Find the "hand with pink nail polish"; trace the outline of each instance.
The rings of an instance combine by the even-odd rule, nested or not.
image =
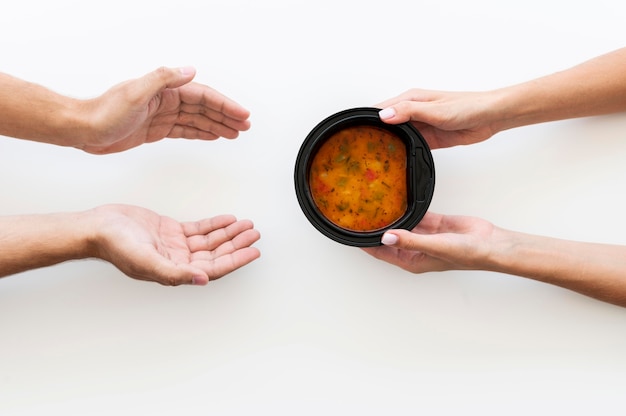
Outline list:
[[[435,271],[479,269],[490,250],[491,239],[497,237],[498,229],[486,221],[476,218],[468,217],[448,216],[427,212],[418,225],[411,231],[398,229],[390,230],[385,233],[382,238],[382,246],[362,248],[365,252],[377,258],[402,268],[413,273],[422,273]]]
[[[626,246],[571,241],[526,234],[500,228],[480,218],[441,215],[428,212],[413,230],[389,230],[382,236],[382,246],[362,249],[372,256],[414,273],[450,270],[485,270],[520,276],[563,287],[603,301],[626,306]],[[377,105],[381,121],[392,124],[411,122],[416,126],[433,149],[481,142],[504,130],[537,123],[626,111],[626,47],[595,58],[566,70],[516,85],[485,92],[449,92],[414,89]]]
[[[382,246],[361,249],[376,258],[414,273],[440,272],[450,270],[479,270],[496,272],[528,278],[565,288],[599,300],[626,307],[626,246],[572,241],[528,234],[500,228],[482,219],[473,217],[444,215],[428,212],[413,230],[389,230],[382,236]]]
[[[432,149],[436,149],[481,142],[504,130],[544,122],[619,112],[626,110],[626,72],[623,65],[626,60],[626,47],[595,58],[566,70],[508,87],[483,92],[451,92],[420,89],[411,89],[398,96],[379,103],[376,107],[381,108],[380,119],[391,124],[411,122],[422,134]]]
[[[382,108],[379,114],[382,121],[391,124],[410,122],[420,131],[432,150],[436,149],[476,143],[488,139],[495,133],[482,115],[488,108],[487,100],[491,96],[487,93],[451,92],[411,89],[405,93],[376,105],[377,108]],[[484,108],[480,108],[480,102],[484,102]]]

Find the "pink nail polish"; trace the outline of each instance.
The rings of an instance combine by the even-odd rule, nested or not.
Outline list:
[[[379,112],[379,117],[383,120],[391,119],[391,118],[395,117],[396,113],[394,109],[392,108],[385,108]]]
[[[383,234],[381,241],[383,245],[392,245],[396,244],[398,240],[398,236],[388,233]]]

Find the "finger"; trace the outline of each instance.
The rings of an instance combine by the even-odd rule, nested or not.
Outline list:
[[[428,116],[424,111],[424,103],[420,102],[407,101],[403,101],[384,108],[378,113],[381,120],[387,123],[394,124],[404,123],[409,121],[429,123]]]
[[[218,258],[222,256],[226,256],[235,252],[240,249],[248,247],[252,245],[260,239],[260,234],[258,230],[254,229],[248,229],[238,234],[234,237],[220,244],[212,250],[201,250],[193,252],[191,257],[192,261],[210,260]]]
[[[178,88],[190,82],[194,77],[196,72],[194,68],[190,67],[174,68],[160,67],[138,79],[130,84],[132,86],[137,97],[151,97],[163,90],[167,88]]]
[[[237,221],[236,217],[233,215],[228,214],[224,215],[221,215],[196,221],[185,222],[181,223],[184,235],[188,237],[196,235],[205,235],[217,229],[223,228]]]
[[[199,140],[210,141],[219,139],[221,136],[213,133],[187,126],[175,125],[171,130],[167,137],[171,139],[175,139],[182,138],[190,140]]]
[[[406,106],[403,106],[404,102],[392,106],[386,107],[379,111],[379,116],[382,121],[386,123],[393,124],[398,124],[406,122],[412,120],[412,115],[406,110]]]
[[[244,232],[253,229],[254,225],[251,220],[241,220],[225,225],[219,228],[215,228],[203,235],[195,235],[188,237],[187,242],[189,249],[192,253],[198,251],[212,251],[226,242],[232,241],[235,237]]]
[[[403,122],[407,120],[402,120],[398,117],[397,110],[392,106],[391,106],[383,108],[378,114],[380,119],[384,122],[391,124],[397,124]]]
[[[465,260],[469,259],[468,249],[474,249],[474,247],[458,239],[456,234],[441,233],[431,234],[426,234],[412,233],[406,230],[393,230],[389,232],[396,236],[397,240],[389,246],[399,249],[399,253],[406,252],[413,252],[413,254],[419,254],[430,259],[429,270],[440,270],[449,269],[452,263],[457,268],[461,267],[465,268]]]
[[[160,270],[154,276],[152,280],[156,281],[161,284],[167,286],[192,285],[206,285],[210,280],[205,271],[200,268],[189,265],[181,264],[174,267]]]
[[[411,233],[405,230],[391,230],[390,234],[399,237],[393,242],[387,241],[387,244],[393,244],[372,248],[362,249],[374,257],[404,269],[413,273],[419,273],[448,270],[450,268],[447,262],[441,258],[434,256],[424,248],[429,246],[429,240],[435,241],[437,239],[430,236],[425,236]]]
[[[408,97],[409,91],[407,91],[403,93],[394,97],[387,99],[374,106],[381,109],[388,107],[390,107],[397,103],[408,99]]]
[[[121,269],[124,273],[133,278],[140,280],[156,282],[166,286],[177,286],[185,284],[198,285],[204,285],[208,283],[209,279],[208,275],[200,268],[187,264],[177,264],[170,260],[162,256],[156,251],[151,252],[138,256],[134,264],[130,265],[125,269]]]
[[[433,264],[433,260],[422,252],[403,250],[395,247],[383,246],[378,247],[362,248],[363,251],[376,258],[383,261],[413,273],[421,273],[434,270]]]
[[[442,225],[444,222],[445,217],[441,214],[435,213],[428,210],[426,213],[417,225],[416,225],[412,231],[415,233],[428,234],[437,233],[435,232],[441,231]]]
[[[233,129],[244,131],[250,127],[250,121],[246,118],[241,118],[231,117],[223,113],[201,105],[181,103],[180,110],[182,114],[186,114],[189,116],[195,116],[201,118],[199,119],[205,118],[211,122],[227,126]]]
[[[238,137],[240,131],[244,131],[249,129],[250,125],[249,121],[233,121],[229,119],[225,119],[221,121],[217,121],[200,114],[181,112],[178,116],[176,123],[169,134],[171,138],[184,137],[189,137],[180,135],[184,134],[188,135],[190,130],[198,130],[204,134],[208,133],[218,137],[223,137],[233,139]]]
[[[203,129],[196,126],[199,125],[198,120],[193,121],[188,121],[185,123],[178,123],[173,126],[167,136],[173,139],[177,138],[194,139],[214,140],[221,137],[229,139],[236,139],[239,135],[239,131],[235,130],[213,123],[204,123]]]
[[[250,112],[241,105],[212,88],[202,84],[195,83],[191,83],[180,88],[179,92],[182,103],[187,104],[198,105],[222,114],[230,118],[243,121],[249,118]]]
[[[400,249],[414,251],[423,251],[428,252],[428,236],[423,235],[400,229],[395,230],[390,230],[384,233],[381,241],[384,245]]]
[[[238,269],[260,257],[260,251],[254,247],[245,247],[230,254],[216,258],[212,260],[202,260],[194,262],[194,266],[198,267],[204,271],[210,280],[214,280],[219,278]]]

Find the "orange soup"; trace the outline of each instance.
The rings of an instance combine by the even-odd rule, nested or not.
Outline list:
[[[309,173],[309,185],[314,202],[323,215],[332,223],[345,229],[362,232],[379,230],[393,223],[405,214],[407,207],[407,157],[406,146],[400,138],[385,130],[374,126],[354,126],[339,131],[330,137],[320,146],[311,163]]]

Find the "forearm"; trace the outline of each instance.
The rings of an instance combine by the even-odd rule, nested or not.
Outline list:
[[[499,131],[526,125],[572,118],[607,114],[626,111],[626,47],[598,57],[566,70],[520,84],[492,91],[493,104],[494,130]]]
[[[89,215],[87,211],[82,213],[67,213],[0,217],[0,277],[1,277],[32,269],[48,266],[70,260],[92,257],[93,248],[92,243],[93,239],[90,234]]]
[[[83,116],[83,102],[56,93],[39,85],[24,81],[0,72],[0,135],[66,146],[72,146],[76,145],[81,132],[86,132],[88,126]]]
[[[594,298],[626,307],[626,246],[578,242],[525,234],[499,229],[496,247],[489,256],[485,269],[533,279],[563,287]]]

